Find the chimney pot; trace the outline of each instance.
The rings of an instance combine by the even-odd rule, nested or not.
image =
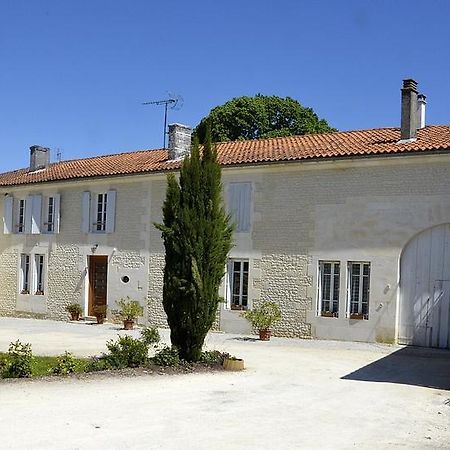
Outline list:
[[[412,79],[404,79],[403,84],[401,99],[401,140],[411,140],[416,138],[417,132],[417,97],[418,93],[417,88],[417,82]]]
[[[417,97],[417,128],[420,129],[425,127],[426,123],[426,114],[425,116],[426,110],[426,96],[420,93]]]
[[[183,158],[190,153],[191,143],[192,128],[186,125],[176,123],[172,124],[169,124],[169,145],[168,143],[169,151],[169,160],[174,160]]]
[[[30,168],[29,166],[30,171],[34,171],[48,167],[50,160],[50,149],[36,145],[30,146]]]

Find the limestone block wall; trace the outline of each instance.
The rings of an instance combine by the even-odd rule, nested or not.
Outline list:
[[[47,308],[47,316],[52,319],[63,320],[67,320],[67,313],[65,310],[65,306],[71,303],[82,303],[82,297],[84,282],[84,274],[80,269],[80,258],[79,247],[74,244],[55,244],[53,248],[49,253],[48,262],[48,285]]]
[[[17,251],[15,249],[3,248],[0,254],[0,268],[1,272],[0,279],[0,315],[14,315],[17,291],[17,277],[18,255]]]

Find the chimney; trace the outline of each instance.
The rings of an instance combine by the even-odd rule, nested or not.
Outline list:
[[[192,128],[188,126],[181,124],[176,123],[174,124],[169,124],[169,145],[168,143],[169,151],[169,160],[183,159],[187,153],[189,154],[191,146],[191,142]]]
[[[403,80],[403,85],[401,99],[401,140],[404,141],[412,140],[416,138],[417,130],[417,97],[418,93],[417,88],[417,81],[410,79]]]
[[[426,123],[425,119],[426,105],[426,96],[420,93],[417,97],[417,129],[420,129],[425,127]]]
[[[42,147],[37,145],[30,146],[30,168],[29,166],[30,171],[34,171],[48,167],[50,160],[50,149]]]

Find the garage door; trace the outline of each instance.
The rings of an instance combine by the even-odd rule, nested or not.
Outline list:
[[[448,223],[424,231],[411,240],[404,249],[401,259],[400,270],[400,310],[399,343],[430,347],[450,348],[450,227]]]

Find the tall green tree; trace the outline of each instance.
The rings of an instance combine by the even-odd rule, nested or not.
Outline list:
[[[224,274],[228,254],[232,246],[233,227],[223,205],[222,199],[221,168],[217,161],[217,154],[208,136],[201,150],[195,138],[190,156],[186,157],[182,165],[179,182],[173,173],[168,175],[166,199],[163,206],[163,224],[154,224],[162,233],[166,253],[165,258],[163,293],[163,304],[167,317],[172,345],[177,347],[182,358],[191,361],[197,361],[200,357],[204,340],[214,321],[220,299],[218,289]]]
[[[207,124],[210,124],[212,141],[219,142],[234,140],[244,140],[306,134],[336,131],[328,125],[327,121],[318,117],[312,108],[302,106],[298,101],[288,97],[267,96],[259,94],[253,97],[244,96],[235,98],[220,106],[213,108],[207,116],[201,120],[194,132],[200,142],[204,142],[206,135]]]

